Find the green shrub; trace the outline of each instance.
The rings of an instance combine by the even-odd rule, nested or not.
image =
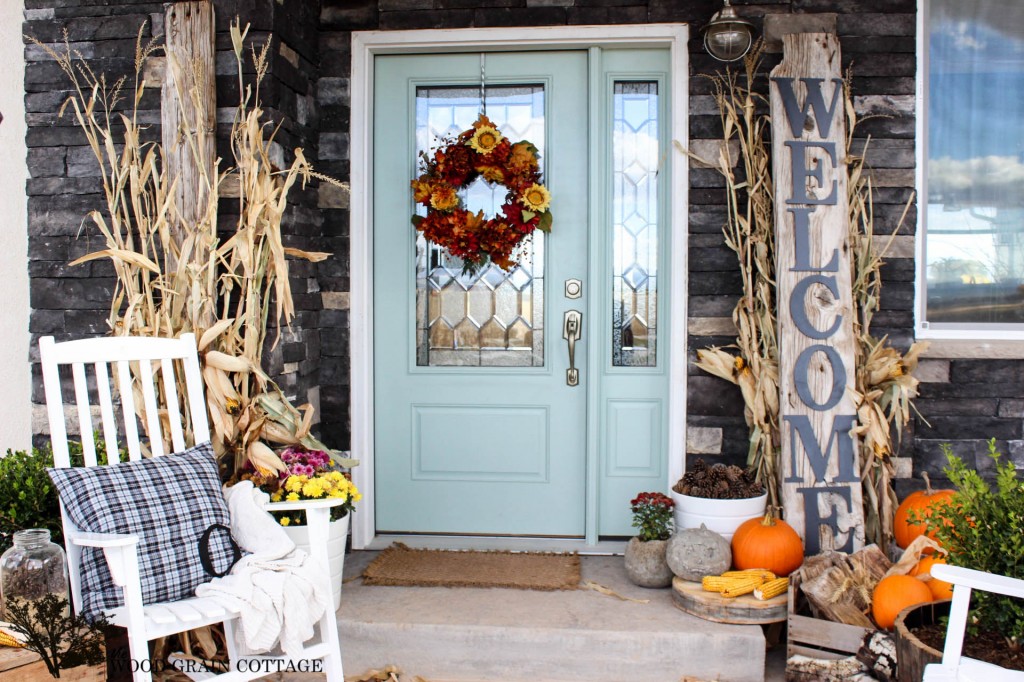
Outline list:
[[[44,468],[53,466],[53,455],[51,447],[48,443],[43,449],[33,448],[30,452],[8,450],[6,456],[0,458],[0,554],[12,545],[14,532],[31,528],[49,529],[54,543],[63,544],[62,525],[59,508],[57,492]],[[82,449],[80,444],[72,442],[69,447],[74,464],[81,465]],[[106,463],[105,449],[101,440],[96,442],[97,456],[100,463]]]
[[[990,573],[1024,579],[1024,494],[1024,482],[1018,480],[1016,469],[1012,461],[1002,461],[994,438],[988,442],[989,455],[996,464],[995,489],[953,453],[948,444],[942,446],[948,462],[945,470],[957,491],[951,500],[939,506],[931,519],[926,521],[939,543],[949,551],[948,563]],[[970,627],[1004,634],[1013,649],[1024,644],[1024,600],[974,590],[972,603],[977,621]]]

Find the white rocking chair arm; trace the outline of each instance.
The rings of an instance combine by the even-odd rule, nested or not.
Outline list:
[[[82,532],[70,536],[69,540],[74,544],[81,547],[110,548],[134,546],[138,544],[140,539],[137,535],[130,534],[108,533],[92,533]]]
[[[957,585],[988,592],[1006,595],[1019,598],[1024,598],[1024,580],[1005,576],[992,574],[967,568],[942,564],[935,564],[931,569],[931,574],[934,578]]]

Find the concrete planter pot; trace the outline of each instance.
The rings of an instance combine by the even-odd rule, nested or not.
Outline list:
[[[673,574],[666,561],[667,540],[656,540],[645,542],[634,536],[627,545],[624,558],[626,571],[629,578],[636,585],[648,588],[661,588],[668,587],[672,582]]]
[[[351,513],[346,516],[329,524],[328,552],[334,610],[336,611],[340,608],[343,571],[346,545]],[[304,526],[287,526],[284,530],[299,549],[309,552],[308,529]]]
[[[736,529],[747,519],[764,516],[767,500],[767,493],[757,497],[741,499],[712,499],[682,495],[673,491],[671,495],[674,502],[674,521],[676,529],[700,528],[702,524],[708,529],[720,534],[730,541]]]

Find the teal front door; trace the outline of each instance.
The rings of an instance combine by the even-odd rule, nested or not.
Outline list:
[[[660,131],[666,116],[667,52],[655,50],[593,50],[378,56],[374,60],[373,221],[375,480],[373,494],[377,532],[551,537],[616,536],[629,535],[629,500],[639,491],[666,489],[668,331],[665,267],[669,234],[664,216],[667,143]],[[483,110],[511,141],[530,140],[539,150],[554,219],[551,234],[533,233],[518,255],[518,265],[506,271],[492,264],[471,275],[463,273],[461,261],[415,233],[409,220],[415,209],[409,183],[418,173],[417,156],[469,127]],[[461,194],[466,208],[492,216],[505,199],[505,189],[480,179]],[[578,382],[567,381],[571,347],[564,331],[576,319],[582,332],[571,353]]]

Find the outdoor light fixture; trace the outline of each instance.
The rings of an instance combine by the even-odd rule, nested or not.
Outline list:
[[[728,62],[734,62],[744,57],[751,47],[753,40],[753,24],[737,15],[729,0],[724,0],[724,7],[715,14],[703,30],[705,48],[710,55],[719,61]]]

